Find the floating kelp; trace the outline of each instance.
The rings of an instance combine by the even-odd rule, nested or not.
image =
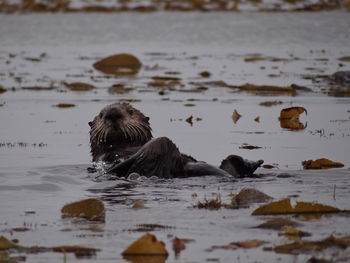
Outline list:
[[[307,115],[307,110],[305,108],[301,107],[289,107],[291,108],[286,108],[281,110],[279,119],[280,118],[281,119],[298,120],[300,115],[301,114],[305,112]]]
[[[121,75],[134,75],[138,73],[142,65],[138,58],[133,55],[129,54],[116,54],[118,55],[113,55],[105,58],[93,64],[93,67],[98,70],[106,74]]]
[[[255,56],[249,56],[244,59],[245,62],[251,62],[262,61],[279,62],[286,62],[291,60],[286,58],[269,57],[262,56],[258,55],[253,55]]]
[[[158,241],[155,235],[151,234],[145,234],[134,242],[122,252],[123,257],[124,256],[139,256],[143,255],[156,256],[162,256],[166,258],[168,255],[168,253],[165,247],[165,245],[162,241]]]
[[[21,88],[22,90],[37,91],[45,91],[57,89],[53,86],[22,86]]]
[[[260,149],[263,147],[257,146],[246,144],[244,144],[240,146],[239,149],[246,149],[249,150]]]
[[[0,87],[0,94],[6,92],[8,90],[6,89],[1,86]]]
[[[280,119],[280,127],[284,129],[294,130],[295,131],[304,130],[307,126],[307,124],[304,124],[298,121],[286,119]]]
[[[0,236],[0,250],[3,250],[17,247],[17,245],[3,236]]]
[[[293,243],[282,245],[276,246],[273,250],[277,253],[297,254],[304,253],[309,253],[313,251],[320,251],[326,249],[330,247],[334,247],[344,249],[346,249],[350,244],[349,240],[345,238],[340,238],[332,236],[329,236],[328,238],[318,241],[302,241],[304,242],[298,241]]]
[[[324,158],[320,158],[322,159],[311,160],[303,161],[302,164],[304,169],[324,169],[337,168],[341,168],[345,165],[339,162],[335,162],[331,160]]]
[[[175,256],[178,256],[179,255],[181,251],[186,249],[185,241],[184,240],[177,237],[176,237],[172,240],[173,250],[175,254]]]
[[[12,252],[23,253],[36,253],[34,254],[41,253],[51,252],[68,253],[74,253],[77,258],[84,257],[90,257],[96,254],[96,252],[101,250],[98,249],[87,247],[73,245],[73,246],[69,245],[59,246],[54,247],[32,246],[27,247],[15,244],[6,238],[2,236],[0,236],[0,250],[8,250]],[[0,256],[0,260],[1,262],[1,258]]]
[[[199,73],[200,76],[204,78],[209,78],[211,75],[212,74],[208,71],[203,71]]]
[[[122,94],[127,93],[135,89],[131,87],[127,87],[123,84],[116,84],[112,85],[109,89],[108,87],[108,93],[113,94]]]
[[[290,96],[295,94],[296,93],[296,89],[291,86],[279,86],[261,85],[257,85],[248,83],[238,86],[229,86],[232,88],[237,89],[242,91],[253,92],[257,94],[268,94],[272,95],[277,94],[287,95]]]
[[[294,208],[291,204],[289,199],[285,199],[279,201],[273,202],[262,206],[253,211],[252,215],[262,215],[285,214],[293,214],[316,213],[337,213],[342,211],[337,208],[330,206],[316,203],[304,202],[297,202]]]
[[[94,256],[99,249],[92,248],[88,247],[78,246],[56,246],[58,247],[54,247],[51,249],[55,252],[64,253],[74,253],[77,258],[85,257],[89,257]]]
[[[280,230],[282,230],[279,234],[279,235],[283,235],[289,237],[293,239],[296,238],[298,239],[302,237],[311,236],[311,234],[307,232],[302,231],[291,226],[285,226]]]
[[[346,62],[350,62],[350,56],[345,56],[338,58],[339,61]]]
[[[283,103],[282,101],[267,101],[259,103],[260,107],[261,106],[269,107],[279,105]]]
[[[226,245],[215,245],[208,249],[206,249],[206,251],[211,252],[214,250],[219,249],[231,250],[242,249],[249,249],[256,248],[262,245],[263,244],[268,243],[265,241],[255,239],[251,240],[235,242],[232,242]]]
[[[96,88],[92,85],[87,83],[81,82],[77,82],[67,83],[65,82],[64,84],[69,90],[74,91],[82,92],[85,91],[90,91]]]
[[[238,121],[242,116],[242,115],[238,113],[236,109],[235,109],[232,114],[232,119],[235,125],[237,123]]]
[[[103,203],[98,199],[94,198],[89,198],[91,199],[87,199],[72,203],[65,205],[61,210],[63,218],[64,217],[80,217],[93,221],[104,221],[105,219],[105,208]]]
[[[69,103],[60,103],[56,105],[53,106],[60,108],[71,108],[77,106],[75,104]]]
[[[301,123],[299,120],[300,113],[301,114],[305,112],[307,115],[307,111],[305,108],[301,107],[291,107],[289,108],[281,109],[279,119],[280,123],[280,127],[283,128],[293,130],[302,130],[306,128],[306,124]]]
[[[160,230],[164,230],[175,229],[175,227],[167,225],[154,224],[150,224],[149,223],[145,224],[137,224],[134,229],[129,229],[126,231],[139,232],[150,232]]]
[[[178,85],[182,86],[180,78],[163,76],[154,76],[153,78],[152,76],[152,81],[148,83],[149,86],[156,87],[168,87],[170,88],[174,86]]]
[[[300,226],[301,224],[295,221],[286,218],[282,218],[279,217],[275,218],[270,219],[263,223],[257,226],[256,227],[256,228],[269,229],[278,230],[282,230],[285,226],[289,226],[293,227]]]
[[[238,206],[246,205],[254,203],[261,203],[269,201],[273,199],[272,197],[260,191],[253,188],[243,188],[238,194],[233,197],[231,202],[235,202]]]

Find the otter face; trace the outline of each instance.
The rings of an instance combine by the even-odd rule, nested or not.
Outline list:
[[[130,147],[141,146],[147,142],[152,138],[151,128],[149,124],[149,118],[147,117],[128,103],[114,103],[103,108],[93,121],[89,122],[90,128],[90,142],[93,159],[95,160],[100,156],[107,153],[124,149]]]

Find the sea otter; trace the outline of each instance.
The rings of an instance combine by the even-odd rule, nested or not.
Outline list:
[[[237,155],[231,155],[224,159],[219,167],[218,167],[199,161],[188,155],[182,154],[174,143],[168,137],[153,138],[149,120],[143,113],[128,103],[114,103],[103,108],[97,116],[89,123],[90,129],[90,143],[92,158],[95,162],[101,160],[112,164],[107,172],[115,174],[120,177],[126,177],[132,173],[137,173],[140,175],[148,177],[155,176],[162,178],[176,178],[209,175],[219,175],[239,177],[251,176],[254,172],[263,162],[262,160],[256,161],[248,161]]]

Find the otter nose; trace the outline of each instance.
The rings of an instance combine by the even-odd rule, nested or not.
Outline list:
[[[122,118],[122,113],[116,109],[113,108],[111,109],[106,113],[105,118],[112,121],[116,121]]]

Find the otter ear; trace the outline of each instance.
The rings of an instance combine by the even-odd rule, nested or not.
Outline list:
[[[91,127],[93,123],[91,121],[87,123],[89,124],[88,125]]]

